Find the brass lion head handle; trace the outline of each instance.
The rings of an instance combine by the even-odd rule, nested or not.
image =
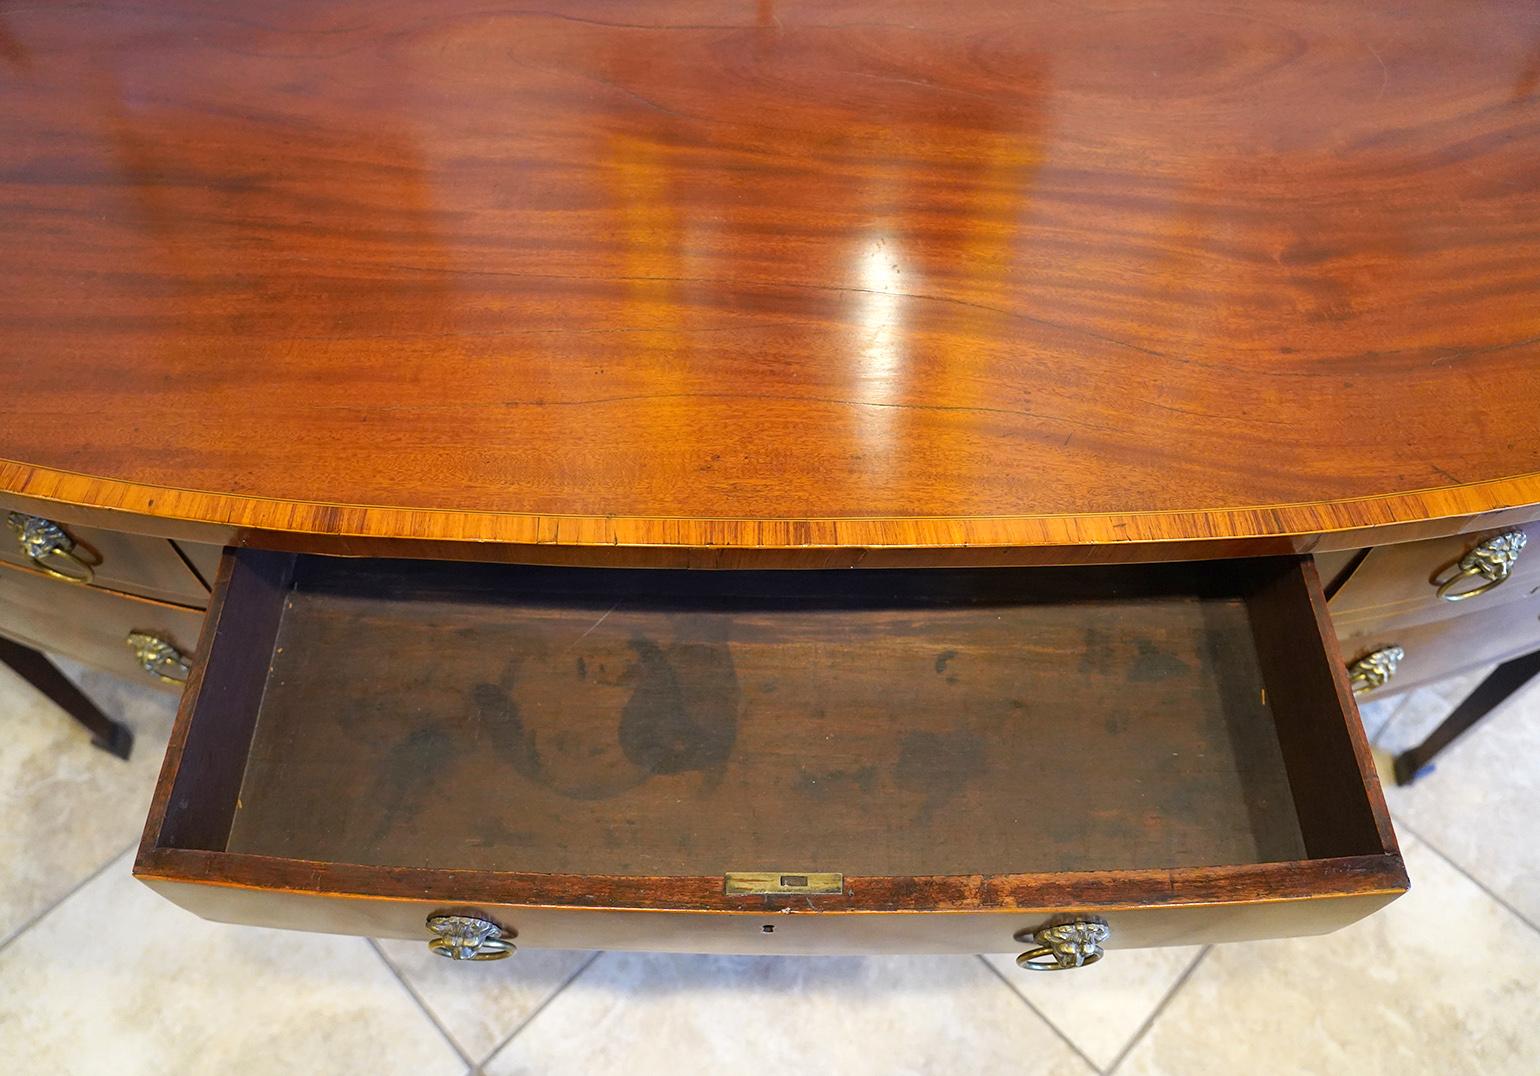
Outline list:
[[[431,951],[447,959],[484,961],[502,959],[510,955],[516,948],[510,939],[515,932],[505,930],[489,920],[474,916],[455,914],[429,916],[426,923],[427,928],[434,936],[428,944]]]
[[[1392,645],[1372,651],[1352,662],[1348,668],[1350,684],[1355,696],[1382,687],[1395,675],[1400,663],[1406,656],[1403,647]]]
[[[1110,936],[1110,929],[1103,921],[1091,919],[1078,919],[1033,930],[1023,930],[1014,937],[1020,943],[1036,942],[1038,946],[1018,956],[1016,963],[1023,969],[1035,971],[1056,971],[1087,966],[1100,960],[1104,954],[1102,946]]]
[[[132,631],[125,637],[125,642],[132,651],[136,661],[144,671],[164,682],[180,686],[185,684],[190,673],[190,665],[187,657],[170,642],[151,633]]]
[[[101,559],[77,547],[75,540],[56,523],[47,519],[12,511],[7,514],[6,523],[15,534],[18,545],[22,551],[38,569],[55,578],[78,584],[91,584],[94,580],[94,569]]]
[[[1453,568],[1452,573],[1438,583],[1437,596],[1445,601],[1456,602],[1472,598],[1496,588],[1510,577],[1520,555],[1527,544],[1527,534],[1521,530],[1510,530],[1485,539],[1466,553]],[[1454,586],[1469,577],[1479,577],[1485,581],[1473,587],[1456,590]]]

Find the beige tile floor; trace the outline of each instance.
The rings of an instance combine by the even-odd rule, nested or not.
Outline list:
[[[524,951],[505,963],[461,966],[431,956],[420,943],[319,936],[204,923],[155,896],[129,876],[131,855],[171,717],[171,701],[148,689],[68,666],[87,691],[137,731],[137,752],[129,765],[97,752],[68,720],[3,669],[0,683],[0,1073],[340,1073],[635,1074],[725,1071],[880,1073],[1411,1073],[1540,1073],[1540,686],[1519,697],[1458,745],[1416,786],[1389,795],[1415,888],[1381,914],[1333,936],[1211,948],[1116,952],[1098,966],[1062,976],[1025,976],[1006,957],[756,958]],[[1413,743],[1469,683],[1439,685],[1367,708],[1365,725],[1387,746]]]

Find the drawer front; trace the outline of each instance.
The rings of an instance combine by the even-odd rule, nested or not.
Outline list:
[[[137,535],[55,521],[34,511],[10,507],[0,502],[0,563],[39,569],[61,583],[88,581],[91,586],[203,609],[208,604],[208,588],[170,540],[153,536]]]
[[[1540,522],[1504,529],[1380,547],[1370,550],[1331,599],[1330,608],[1340,636],[1345,636],[1452,619],[1540,594]],[[1481,573],[1481,566],[1496,563],[1475,555],[1490,548],[1499,559],[1504,551],[1493,541],[1509,536],[1507,554],[1512,556],[1513,535],[1522,536],[1522,548],[1514,557],[1508,578],[1497,584]],[[1489,590],[1455,602],[1439,595],[1439,586],[1447,582],[1451,597],[1486,585]]]
[[[1393,674],[1383,686],[1363,694],[1364,698],[1386,697],[1470,669],[1507,660],[1540,648],[1540,594],[1523,594],[1498,606],[1470,611],[1464,615],[1419,624],[1382,626],[1379,622],[1341,627],[1341,649],[1350,664],[1366,655],[1394,646],[1403,652]]]
[[[1111,948],[1323,932],[1367,914],[1402,891],[1406,881],[1310,563],[1293,559],[1194,565],[932,572],[668,573],[337,560],[245,550],[228,553],[148,822],[135,873],[169,897],[210,918],[306,929],[422,937],[429,915],[472,912],[518,937],[517,945],[750,952],[1009,951],[1018,935],[1080,921]]]
[[[1114,899],[1098,904],[1085,896],[1093,880],[1059,879],[1066,892],[1060,904],[983,912],[901,911],[883,913],[817,912],[781,907],[726,912],[538,906],[533,903],[497,903],[495,882],[488,883],[477,901],[448,896],[435,900],[396,895],[367,899],[366,880],[324,870],[278,877],[270,864],[218,864],[209,883],[188,880],[200,867],[193,857],[151,853],[136,866],[136,874],[160,894],[197,915],[213,921],[299,930],[431,941],[428,919],[447,914],[474,916],[496,924],[520,948],[606,949],[764,955],[891,953],[1020,953],[1037,945],[1018,937],[1048,925],[1078,918],[1107,926],[1106,951],[1325,934],[1379,910],[1404,891],[1404,881],[1370,891],[1360,884],[1372,875],[1369,865],[1343,866],[1335,877],[1313,872],[1295,878],[1287,890],[1274,878],[1248,880],[1271,890],[1270,900],[1227,900],[1247,888],[1248,879],[1216,873],[1207,889],[1192,888],[1163,906],[1148,899],[1136,906]],[[1152,875],[1143,880],[1153,892],[1165,880]],[[340,891],[319,890],[318,885],[334,884]]]
[[[180,690],[146,669],[128,639],[132,633],[160,640],[190,656],[204,617],[199,611],[100,589],[62,584],[33,569],[0,565],[0,633],[34,648],[55,652],[123,675]],[[183,675],[166,653],[162,671],[172,677]],[[152,642],[140,640],[140,650],[154,649]]]

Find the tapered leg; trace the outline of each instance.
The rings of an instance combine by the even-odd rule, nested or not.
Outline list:
[[[1394,774],[1397,785],[1409,785],[1437,754],[1540,673],[1540,650],[1501,664],[1420,744],[1397,756],[1394,761]]]
[[[94,745],[122,759],[129,759],[134,736],[130,729],[108,717],[69,680],[59,670],[43,653],[0,636],[0,662],[13,670],[92,733]]]

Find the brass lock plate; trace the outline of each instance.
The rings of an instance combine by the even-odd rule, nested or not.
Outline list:
[[[838,894],[843,892],[843,873],[821,872],[772,872],[729,872],[725,874],[724,891],[726,895],[789,895]]]

